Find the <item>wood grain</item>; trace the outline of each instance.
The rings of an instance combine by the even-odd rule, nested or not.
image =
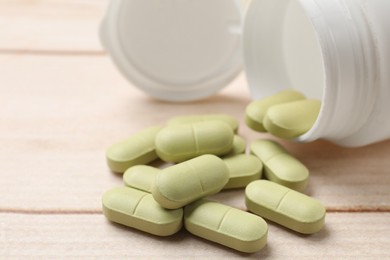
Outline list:
[[[0,53],[28,53],[49,54],[55,52],[61,54],[73,54],[77,53],[86,54],[93,54],[102,53],[102,48],[98,38],[99,21],[103,17],[108,0],[57,0],[53,1],[47,0],[36,1],[28,0],[0,0]]]
[[[243,257],[258,259],[366,259],[384,259],[390,255],[390,214],[379,214],[375,213],[363,214],[336,213],[327,215],[325,228],[317,234],[310,236],[303,236],[289,231],[275,224],[269,223],[268,245],[256,254],[243,254],[200,238],[195,237],[183,230],[171,237],[162,238],[107,222],[102,215],[34,215],[12,214],[0,214],[1,229],[0,234],[0,255],[6,259],[23,257],[36,258],[48,258],[53,257],[90,259],[95,258],[111,259],[136,258],[148,259],[153,258],[183,258],[187,259],[211,257],[215,259],[227,259]]]

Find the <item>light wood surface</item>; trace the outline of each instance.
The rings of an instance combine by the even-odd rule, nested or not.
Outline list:
[[[288,150],[304,162],[312,173],[307,193],[323,202],[328,210],[325,228],[314,236],[300,236],[270,222],[269,241],[267,247],[259,253],[251,255],[241,254],[190,235],[185,230],[170,238],[159,238],[113,224],[105,220],[101,210],[101,195],[105,190],[122,184],[121,176],[111,173],[106,166],[104,152],[109,145],[148,126],[161,124],[174,115],[210,113],[228,113],[241,121],[240,133],[248,142],[268,136],[253,132],[243,124],[244,107],[250,100],[244,76],[240,76],[216,96],[198,102],[175,104],[154,100],[138,90],[122,78],[102,49],[97,36],[99,22],[108,1],[46,0],[28,1],[0,0],[0,234],[0,259],[25,257],[36,258],[68,257],[79,258],[124,258],[122,257],[153,258],[233,258],[244,257],[277,259],[330,258],[371,258],[382,259],[390,256],[390,141],[355,149],[342,148],[324,141],[305,144],[282,142]],[[243,190],[221,192],[212,198],[238,208],[245,209]]]

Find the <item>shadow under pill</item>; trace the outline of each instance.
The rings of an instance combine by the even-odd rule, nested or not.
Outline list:
[[[267,219],[266,221],[268,225],[281,230],[293,236],[298,238],[305,239],[316,242],[321,242],[328,239],[330,235],[330,233],[328,229],[325,224],[320,231],[317,232],[313,234],[303,234],[292,230],[288,228],[271,221]]]
[[[208,248],[204,248],[204,250],[210,250],[211,247],[215,249],[216,250],[220,250],[225,256],[226,257],[238,257],[242,257],[255,259],[259,259],[259,257],[263,258],[263,256],[267,256],[270,255],[270,249],[267,244],[264,248],[257,252],[253,253],[248,253],[242,252],[220,244],[212,241],[210,241],[201,237],[195,236],[186,231],[191,238],[192,239],[197,243],[201,243],[205,245],[203,246]]]
[[[160,236],[151,234],[137,229],[116,223],[106,220],[108,224],[116,229],[121,230],[119,231],[127,232],[132,235],[131,239],[134,239],[133,235],[134,236],[140,236],[156,241],[163,241],[168,244],[173,243],[176,245],[182,243],[184,243],[188,238],[188,233],[183,227],[176,233],[172,235],[168,236]]]

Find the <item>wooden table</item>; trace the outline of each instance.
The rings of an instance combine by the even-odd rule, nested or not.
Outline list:
[[[269,222],[269,238],[267,247],[256,254],[250,255],[240,253],[193,236],[184,230],[171,237],[161,238],[109,223],[102,214],[101,196],[104,191],[114,186],[122,185],[121,177],[110,172],[105,163],[105,149],[111,144],[151,125],[162,124],[173,115],[209,113],[229,113],[241,121],[240,133],[248,142],[265,137],[248,129],[243,122],[244,109],[250,100],[244,76],[240,76],[218,95],[199,102],[175,104],[154,100],[130,85],[118,72],[102,49],[97,36],[98,25],[106,6],[105,0],[0,0],[0,251],[0,259],[28,257],[33,258],[67,257],[72,258],[120,258],[126,257],[143,258],[233,258],[242,257],[280,259],[328,258],[372,258],[381,259],[390,257],[390,141],[356,149],[344,149],[323,141],[306,144],[282,143],[309,167],[312,175],[307,193],[323,202],[327,208],[325,229],[315,235],[302,236]],[[245,210],[242,189],[218,194],[214,199]]]

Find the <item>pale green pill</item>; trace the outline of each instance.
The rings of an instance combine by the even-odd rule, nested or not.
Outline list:
[[[123,141],[117,143],[108,148],[106,152],[106,157],[108,165],[111,170],[115,172],[122,173],[132,166],[140,164],[146,164],[159,158],[156,153],[155,144],[155,140],[156,134],[160,131],[161,127],[152,127],[144,130],[135,134],[129,138]]]
[[[284,103],[298,100],[305,99],[304,95],[296,91],[292,90],[285,90],[273,95],[260,100],[254,101],[249,104],[246,109],[246,113],[245,120],[247,125],[252,129],[259,132],[265,132],[268,131],[264,128],[263,121],[269,108],[274,105],[280,104]]]
[[[226,164],[229,171],[229,182],[225,185],[224,189],[244,188],[252,181],[260,179],[262,174],[263,166],[262,162],[256,157],[252,155],[239,154],[239,155],[232,156],[224,159],[225,164]]]
[[[247,208],[252,212],[260,216],[300,233],[307,234],[311,234],[320,231],[324,224],[326,212],[325,208],[319,201],[308,196],[278,184],[265,180],[257,180],[248,185],[245,191]]]
[[[273,141],[269,140],[257,140],[252,143],[250,148],[252,153],[256,156],[263,162],[265,171],[265,177],[269,180],[280,184],[295,190],[300,191],[304,191],[308,182],[309,176],[309,170],[298,160],[292,156],[280,145]]]
[[[179,231],[183,224],[183,209],[169,210],[162,207],[154,200],[151,194],[138,190],[127,187],[116,187],[104,193],[102,201],[103,205],[103,212],[108,220],[152,234],[160,236],[169,236]]]
[[[260,217],[247,212],[218,203],[202,199],[195,202],[185,207],[184,212],[184,223],[185,227],[190,233],[203,238],[226,246],[242,252],[251,253],[259,251],[266,245],[268,229],[267,223]]]
[[[227,123],[232,129],[236,134],[238,131],[239,124],[238,120],[231,116],[223,114],[209,114],[207,115],[198,115],[178,116],[171,119],[166,123],[169,125],[176,125],[192,123],[199,122],[212,121],[216,120],[217,121],[221,121]]]
[[[197,122],[192,124],[188,124],[168,126],[164,128],[157,134],[155,142],[157,155],[163,160],[169,162],[182,162],[204,154],[211,154],[221,156],[227,154],[232,149],[234,134],[231,128],[225,123],[217,121],[208,121],[206,122]]]
[[[182,207],[196,200],[206,196],[218,193],[225,186],[229,179],[229,174],[228,169],[224,162],[219,157],[212,155],[204,155],[173,166],[164,169],[160,171],[156,178],[152,191],[153,196],[156,201],[165,208],[173,209]]]
[[[312,128],[316,121],[318,117],[321,107],[321,102],[318,100],[302,100],[273,106],[269,108],[267,112],[263,122],[264,126],[268,132],[276,136],[287,139],[292,139],[297,137],[307,132]]]
[[[160,171],[160,169],[154,167],[143,165],[136,165],[126,170],[123,176],[123,179],[126,186],[134,188],[143,191],[151,193],[153,184],[157,175]]]
[[[241,154],[245,153],[246,149],[246,143],[245,139],[238,135],[235,135],[233,139],[233,147],[229,153],[224,156],[225,157]]]

